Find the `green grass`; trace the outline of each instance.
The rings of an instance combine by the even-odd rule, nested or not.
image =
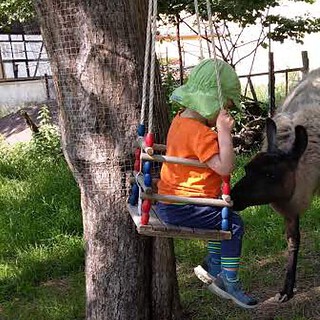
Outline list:
[[[286,244],[283,219],[268,206],[253,207],[247,209],[241,213],[244,219],[246,232],[243,243],[243,263],[239,274],[245,288],[251,292],[264,304],[256,311],[244,311],[234,306],[231,302],[227,302],[211,294],[193,275],[193,267],[200,263],[206,254],[206,243],[202,241],[175,240],[175,250],[177,257],[181,298],[185,314],[185,319],[191,320],[222,319],[275,319],[279,320],[290,319],[300,320],[319,319],[320,311],[318,304],[320,294],[314,295],[314,291],[318,292],[320,285],[317,275],[320,265],[319,253],[320,241],[320,199],[315,199],[311,207],[301,220],[301,244],[298,263],[298,278],[297,287],[298,291],[294,299],[287,303],[280,305],[273,305],[265,301],[274,296],[282,287],[286,262]],[[244,172],[243,167],[248,158],[239,156],[238,163],[238,169],[233,176],[233,180],[238,180]]]
[[[45,151],[42,155],[37,153],[44,148],[25,146],[21,145],[9,149],[0,146],[2,156],[0,160],[0,319],[17,320],[83,320],[85,315],[84,250],[82,238],[82,222],[79,191],[69,170],[61,155]],[[292,319],[296,320],[319,319],[314,314],[320,314],[318,303],[319,296],[308,295],[313,290],[320,285],[317,275],[320,265],[319,253],[320,245],[320,200],[315,199],[312,206],[301,221],[302,240],[298,268],[298,293],[292,301],[277,307],[267,306],[259,313],[255,311],[245,311],[211,294],[193,274],[193,267],[200,263],[206,254],[206,245],[205,241],[175,240],[175,247],[181,299],[184,310],[184,320],[239,319]],[[241,270],[241,277],[245,289],[251,290],[262,302],[274,295],[281,287],[284,276],[286,245],[282,218],[266,206],[249,208],[242,213],[247,231],[243,243],[243,264]],[[238,169],[233,176],[234,181],[241,177],[247,157],[238,157]],[[305,300],[301,293],[308,296]]]
[[[311,293],[312,289],[319,289],[320,281],[316,278],[320,265],[319,256],[320,230],[320,201],[315,200],[312,206],[303,218],[301,224],[302,239],[298,263],[298,292],[295,298],[289,302],[270,310],[267,304],[265,307],[266,313],[259,316],[251,311],[244,311],[237,308],[231,303],[220,299],[211,294],[195,277],[192,273],[192,268],[201,262],[206,253],[206,244],[201,241],[194,241],[176,240],[175,242],[178,265],[178,271],[181,297],[185,312],[186,319],[202,320],[209,319],[295,319],[299,320],[318,319],[314,314],[320,315],[320,308],[317,303],[320,294],[314,297]],[[284,225],[281,217],[276,214],[266,205],[245,210],[242,214],[245,222],[246,232],[243,244],[243,263],[240,275],[245,289],[249,290],[263,302],[276,294],[281,289],[284,278],[284,270],[286,263],[286,243],[284,235]],[[303,295],[307,295],[307,299],[303,300]]]
[[[284,100],[288,94],[297,84],[301,79],[301,74],[298,72],[291,72],[288,74],[288,78],[287,89],[286,86],[285,78],[284,74],[275,74],[275,102],[277,106],[281,104]],[[255,90],[256,95],[258,100],[259,101],[268,105],[269,101],[268,90],[268,85],[260,84],[255,86],[254,78],[252,78]],[[253,98],[253,97],[249,89],[246,96]],[[243,89],[245,86],[243,84]]]
[[[82,222],[79,191],[73,178],[63,158],[55,153],[51,154],[38,145],[24,144],[9,148],[2,144],[0,148],[2,153],[0,161],[0,319],[25,320],[67,320],[84,319],[85,296],[84,291],[84,247],[82,237]]]

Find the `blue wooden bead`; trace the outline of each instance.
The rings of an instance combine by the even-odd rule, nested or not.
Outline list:
[[[135,206],[138,202],[138,197],[135,197],[132,193],[129,198],[129,201],[130,205]]]
[[[137,127],[139,128],[137,130],[138,136],[144,136],[145,132],[145,125],[141,124]]]
[[[148,174],[144,174],[144,183],[146,187],[151,187],[152,185],[152,179],[151,175],[147,173]]]
[[[136,197],[140,196],[139,195],[139,188],[137,184],[134,184],[132,187],[132,195],[134,195]]]
[[[221,227],[223,231],[227,231],[229,228],[229,224],[227,219],[222,219],[221,226]]]
[[[143,172],[146,174],[150,174],[151,172],[151,163],[150,161],[146,161],[145,163],[144,161],[143,168]]]
[[[137,205],[139,196],[139,188],[137,184],[135,182],[132,187],[131,194],[128,201],[129,201],[130,205]]]
[[[228,207],[223,207],[221,213],[222,219],[227,219],[229,215],[229,211]]]

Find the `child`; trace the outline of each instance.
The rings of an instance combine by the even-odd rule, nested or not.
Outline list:
[[[233,68],[223,61],[206,59],[196,66],[192,71],[186,84],[176,89],[170,98],[185,108],[173,120],[167,136],[167,155],[185,158],[196,159],[206,164],[209,168],[199,168],[190,166],[168,163],[163,163],[161,171],[161,178],[158,184],[158,193],[162,195],[174,195],[188,197],[194,197],[217,198],[221,197],[222,176],[229,175],[233,169],[235,158],[232,141],[231,132],[234,125],[234,121],[225,110],[234,105],[239,107],[240,91],[240,82]],[[257,301],[243,292],[240,285],[238,274],[243,235],[244,231],[242,219],[237,213],[230,210],[229,215],[229,224],[233,239],[224,241],[209,241],[208,246],[209,253],[205,260],[206,269],[213,281],[210,287],[215,293],[224,298],[231,299],[241,307],[250,308],[256,306]],[[181,226],[208,229],[221,229],[221,207],[206,206],[189,204],[158,202],[156,211],[164,222]],[[219,72],[223,105],[220,102],[217,85],[216,68]],[[214,125],[217,131],[211,130]]]

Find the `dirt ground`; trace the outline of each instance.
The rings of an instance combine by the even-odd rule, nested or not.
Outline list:
[[[320,308],[319,304],[320,292],[320,283],[314,279],[302,279],[300,278],[297,284],[299,288],[292,299],[285,303],[281,303],[275,302],[273,297],[280,288],[281,284],[274,288],[265,288],[265,293],[259,294],[267,299],[261,302],[257,308],[252,313],[252,319],[258,319],[271,320],[275,319],[284,320],[299,319],[320,320]]]
[[[298,320],[302,319],[315,320],[320,320],[320,279],[318,275],[320,268],[320,256],[319,252],[309,250],[309,239],[307,233],[301,231],[301,237],[300,254],[298,260],[298,266],[296,284],[296,289],[294,297],[286,303],[279,303],[275,302],[273,297],[282,287],[284,279],[284,272],[285,264],[282,268],[274,271],[279,275],[280,283],[274,283],[272,287],[264,288],[257,288],[261,295],[261,301],[263,301],[255,311],[253,319],[262,319],[269,320],[273,319],[282,320]]]

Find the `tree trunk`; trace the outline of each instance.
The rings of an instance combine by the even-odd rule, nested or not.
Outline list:
[[[140,103],[144,50],[147,5],[145,0],[113,0],[108,1],[72,0],[68,1],[52,0],[35,0],[36,9],[39,16],[46,47],[50,57],[60,110],[60,121],[64,153],[80,187],[83,216],[86,251],[86,311],[87,319],[115,320],[174,319],[179,318],[179,302],[172,240],[164,239],[155,239],[138,236],[126,208],[126,203],[129,187],[129,179],[133,164],[132,147],[140,115]],[[163,103],[157,103],[155,117],[158,123],[156,134],[157,141],[162,142],[168,126],[168,116]],[[163,100],[158,96],[158,102]]]

